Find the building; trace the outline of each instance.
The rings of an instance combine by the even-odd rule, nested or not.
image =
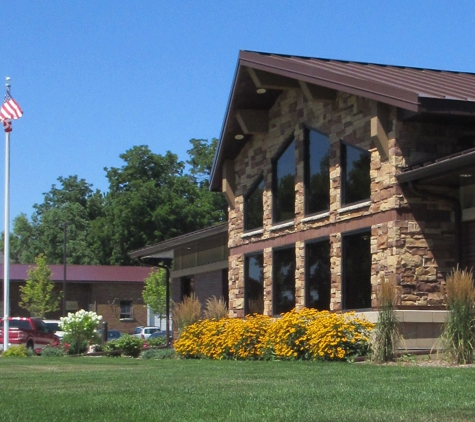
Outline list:
[[[211,189],[225,193],[229,206],[228,232],[229,306],[231,317],[241,317],[255,312],[273,316],[303,306],[334,311],[356,310],[374,316],[376,287],[381,277],[394,278],[403,291],[399,315],[405,326],[405,335],[414,347],[429,347],[445,317],[441,287],[448,273],[458,265],[469,268],[475,265],[475,74],[241,51],[211,176]]]
[[[150,268],[143,267],[68,265],[66,269],[66,313],[75,312],[81,309],[95,312],[103,317],[102,321],[107,322],[109,329],[116,329],[126,333],[131,332],[136,326],[149,325],[150,316],[142,298],[142,293],[144,286],[144,281],[150,274]],[[10,316],[29,316],[29,312],[20,307],[20,286],[23,286],[28,278],[28,270],[35,267],[34,265],[10,264]],[[52,275],[51,280],[55,282],[55,292],[62,293],[64,280],[64,265],[49,265]],[[61,300],[61,309],[48,315],[49,319],[57,319],[63,315],[62,302]],[[3,292],[3,263],[0,267]],[[1,313],[3,317],[3,302],[0,302]]]
[[[200,230],[158,243],[133,252],[129,255],[141,262],[147,263],[147,259],[157,262],[161,260],[173,260],[173,265],[170,272],[171,299],[175,302],[181,302],[185,296],[189,296],[193,293],[200,301],[202,305],[206,306],[206,300],[212,297],[223,298],[228,304],[228,258],[229,252],[227,246],[227,222]]]

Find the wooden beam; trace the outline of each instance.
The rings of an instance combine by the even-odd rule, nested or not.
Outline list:
[[[222,173],[222,192],[228,204],[232,208],[234,208],[235,196],[234,191],[235,193],[235,182],[234,161],[232,160],[225,160],[223,164]]]
[[[378,102],[375,102],[372,107],[371,128],[371,137],[377,148],[382,159],[388,159],[389,155],[389,140],[388,136],[389,130],[389,111],[388,106]]]
[[[272,89],[283,90],[290,89],[299,88],[300,86],[297,80],[290,78],[254,69],[248,68],[251,77],[257,89],[258,88]]]
[[[244,134],[250,134],[267,133],[269,125],[268,112],[267,110],[258,110],[242,109],[237,111],[236,116],[239,124]]]
[[[299,81],[300,87],[308,101],[334,101],[336,98],[336,91],[331,89],[312,84],[309,84],[303,81]]]

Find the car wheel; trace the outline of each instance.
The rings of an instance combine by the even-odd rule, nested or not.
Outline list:
[[[34,349],[34,344],[32,340],[31,340],[29,341],[28,342],[26,346],[28,350],[29,348],[32,352]]]

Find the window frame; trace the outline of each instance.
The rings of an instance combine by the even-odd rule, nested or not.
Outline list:
[[[341,307],[343,311],[354,310],[368,310],[372,309],[372,289],[371,278],[372,264],[371,241],[371,227],[367,227],[361,229],[347,232],[341,234],[341,276],[342,280],[341,285]],[[344,242],[347,238],[360,235],[364,235],[368,236],[368,253],[369,257],[368,280],[364,281],[365,285],[358,283],[358,287],[361,286],[365,287],[369,296],[365,300],[367,301],[366,306],[356,307],[352,306],[348,306],[348,279],[347,275],[348,271],[347,262],[347,255],[348,245]],[[353,275],[354,271],[352,271]]]
[[[264,216],[263,201],[263,197],[265,189],[265,183],[263,174],[260,174],[253,183],[244,196],[244,231],[247,232],[260,229],[264,227]],[[260,226],[252,227],[248,227],[248,221],[249,209],[248,200],[256,191],[259,187],[262,182],[262,192],[260,200],[261,205],[261,214],[262,220]]]
[[[293,133],[284,143],[272,160],[272,224],[279,224],[295,220],[295,203],[296,195],[295,191],[296,165],[296,150],[295,152],[296,139]],[[278,219],[278,198],[282,196],[278,194],[278,182],[277,178],[278,162],[282,157],[289,149],[292,144],[293,146],[293,177],[294,181],[293,186],[293,210],[292,217],[287,219]]]
[[[290,245],[286,245],[272,250],[272,311],[273,315],[279,315],[282,313],[287,312],[296,307],[296,280],[295,276],[296,266],[296,258],[295,243]],[[292,274],[293,284],[291,290],[293,294],[293,305],[290,309],[286,310],[287,308],[277,309],[277,302],[276,273],[277,267],[276,263],[282,261],[276,259],[276,254],[285,250],[291,250],[293,253],[293,270]]]
[[[305,285],[305,297],[304,299],[305,307],[314,309],[318,309],[319,311],[326,310],[330,310],[331,298],[331,247],[330,238],[327,236],[315,239],[305,242]],[[308,248],[314,245],[320,243],[328,243],[328,277],[329,275],[328,283],[327,306],[324,308],[315,308],[312,306],[310,306],[310,266]]]
[[[312,164],[310,150],[311,144],[311,140],[310,133],[315,132],[327,138],[328,142],[328,149],[329,159],[330,161],[331,145],[329,135],[319,130],[309,127],[305,127],[304,148],[305,153],[304,156],[304,210],[306,216],[310,216],[330,211],[330,164],[328,171],[328,199],[328,204],[327,208],[319,210],[309,210],[310,201],[309,198],[310,194],[311,170],[311,166]]]
[[[344,207],[352,205],[369,201],[371,198],[371,180],[370,176],[371,164],[371,153],[363,148],[359,147],[347,142],[340,140],[340,164],[341,172],[340,176],[341,184],[340,182],[341,194],[341,206]],[[348,183],[347,178],[348,175],[347,150],[349,147],[366,154],[369,158],[368,179],[369,177],[368,197],[352,201],[347,202],[347,187]]]
[[[123,299],[125,300],[120,300],[119,306],[120,312],[119,319],[122,320],[133,320],[133,301],[131,300],[127,300]],[[127,307],[129,308],[129,312],[124,312],[124,311]]]
[[[262,312],[259,314],[264,314],[264,251],[257,251],[252,253],[244,255],[244,316],[253,313],[260,313],[258,312],[253,312],[250,308],[249,304],[250,298],[251,287],[249,283],[250,282],[249,271],[249,259],[257,256],[261,256],[262,263],[261,270],[261,274],[262,280],[261,284],[262,292],[261,290],[262,298]]]

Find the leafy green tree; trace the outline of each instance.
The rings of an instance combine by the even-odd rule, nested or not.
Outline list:
[[[44,203],[32,206],[35,210],[30,222],[24,213],[14,219],[11,243],[11,256],[15,262],[27,264],[33,263],[36,256],[43,254],[47,255],[49,264],[63,263],[64,233],[64,223],[68,221],[67,232],[67,263],[72,264],[100,264],[95,252],[90,248],[91,222],[102,214],[103,198],[99,190],[93,191],[92,186],[76,176],[65,178],[59,177],[62,188],[53,185],[50,191],[44,194]]]
[[[166,311],[166,270],[160,268],[152,270],[149,277],[144,280],[144,289],[141,293],[145,303],[151,308],[152,312],[160,316],[160,320],[165,315]]]
[[[44,318],[49,313],[58,310],[61,297],[61,295],[53,292],[54,287],[54,283],[51,279],[52,272],[46,264],[46,259],[45,255],[41,254],[35,259],[36,267],[28,269],[28,278],[25,285],[20,287],[20,295],[21,297],[20,306],[28,311],[33,316]]]

